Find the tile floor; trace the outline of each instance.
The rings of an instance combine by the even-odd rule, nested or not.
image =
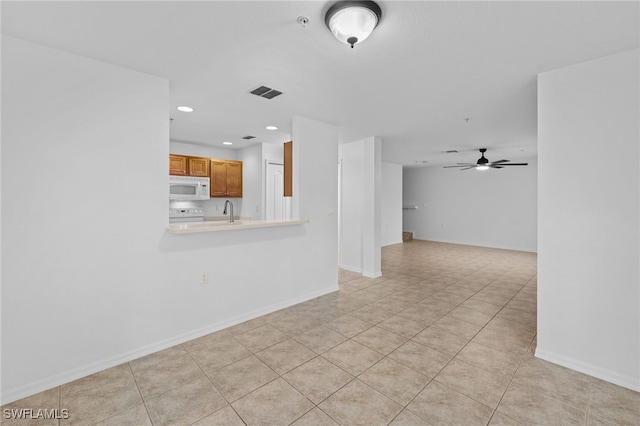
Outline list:
[[[383,248],[383,277],[373,280],[344,270],[339,273],[340,291],[261,317],[81,379],[11,404],[2,408],[65,408],[71,417],[59,425],[262,425],[529,425],[640,425],[640,394],[532,357],[536,340],[536,255],[527,253],[421,241],[412,241]],[[30,424],[2,419],[2,424]],[[56,420],[34,424],[58,424]]]

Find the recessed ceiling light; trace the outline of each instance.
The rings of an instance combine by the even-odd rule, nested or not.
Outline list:
[[[179,106],[178,105],[177,110],[184,112],[193,112],[194,110],[193,108],[186,106]]]
[[[276,126],[268,125],[270,126],[266,126],[266,129],[269,130],[276,130],[279,128]]]
[[[233,143],[228,141],[224,141],[223,144],[226,145],[232,145]]]

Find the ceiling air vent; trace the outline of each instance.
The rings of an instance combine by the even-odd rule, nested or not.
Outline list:
[[[255,138],[255,136],[248,135],[241,138],[245,140],[250,140]]]
[[[282,94],[282,92],[268,87],[266,86],[261,86],[249,92],[251,93],[258,96],[269,99],[273,99],[273,98]]]
[[[261,96],[268,99],[271,99],[282,94],[282,92],[276,90],[272,90]]]

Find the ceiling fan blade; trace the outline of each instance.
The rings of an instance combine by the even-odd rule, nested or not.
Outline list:
[[[443,168],[455,168],[466,167],[469,165],[451,165],[447,166],[443,166]]]
[[[527,163],[506,163],[502,164],[499,165],[503,166],[525,166],[529,164]]]
[[[471,166],[460,169],[461,170],[466,170],[474,168],[476,168],[476,165],[471,165]]]
[[[502,165],[489,165],[488,167],[493,168],[497,168],[495,169],[502,168],[503,168]]]
[[[511,160],[501,159],[503,160],[500,160],[496,161],[490,163],[492,164],[498,164],[508,162]]]

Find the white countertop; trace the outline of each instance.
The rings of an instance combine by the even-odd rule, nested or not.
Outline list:
[[[176,234],[193,233],[236,230],[260,228],[278,227],[305,224],[310,222],[305,219],[283,220],[247,220],[241,219],[231,223],[227,221],[207,221],[201,222],[173,223],[168,225],[167,232]]]

